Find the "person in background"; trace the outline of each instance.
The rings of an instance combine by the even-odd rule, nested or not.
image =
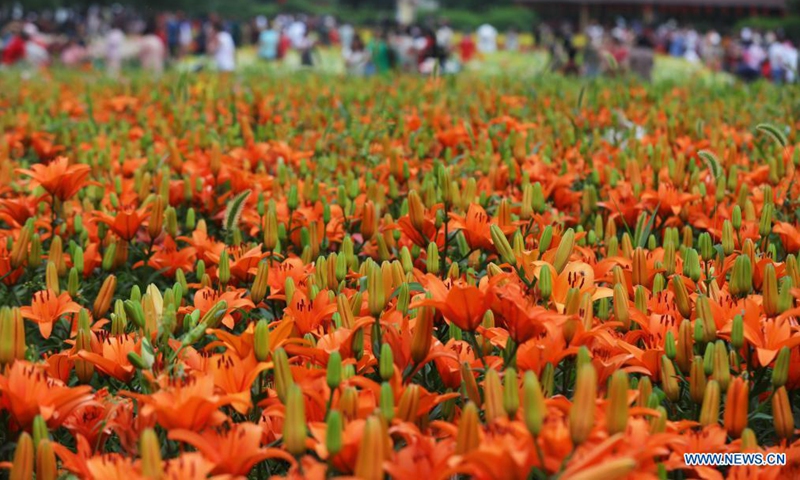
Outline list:
[[[88,51],[79,39],[75,37],[70,37],[68,40],[66,45],[62,51],[60,57],[61,63],[68,67],[75,67],[83,65],[88,59]]]
[[[365,76],[370,59],[369,54],[360,35],[356,34],[351,43],[351,46],[343,52],[346,69],[349,74],[359,76]]]
[[[783,50],[782,61],[786,75],[785,79],[787,83],[793,83],[796,81],[798,64],[798,51],[790,39],[786,38],[783,43]]]
[[[343,50],[350,49],[355,36],[355,30],[350,23],[345,23],[340,26],[338,30],[340,43]]]
[[[25,53],[25,39],[23,36],[22,26],[18,23],[10,25],[8,38],[2,51],[2,65],[12,65],[24,59]]]
[[[391,55],[387,39],[387,33],[385,30],[381,30],[376,33],[370,41],[368,48],[371,61],[372,69],[376,74],[381,75],[387,73],[391,68],[392,62]]]
[[[317,39],[310,33],[306,32],[297,47],[300,53],[301,59],[301,65],[305,67],[313,67],[317,61],[316,49]]]
[[[436,41],[439,48],[450,52],[452,45],[454,33],[447,20],[443,18],[439,27],[436,33]]]
[[[644,80],[649,81],[651,80],[654,63],[654,53],[653,44],[647,32],[642,32],[637,36],[635,46],[630,50],[629,59],[630,70]]]
[[[285,58],[291,47],[291,40],[285,30],[280,31],[277,54],[278,61]]]
[[[768,32],[765,37],[767,46],[767,55],[770,68],[769,77],[773,82],[778,84],[783,83],[786,77],[786,74],[784,62],[784,44],[782,40],[778,38],[776,34],[772,32]]]
[[[505,43],[505,50],[512,52],[515,52],[519,50],[519,36],[517,31],[514,27],[510,27],[506,34]]]
[[[477,45],[478,51],[484,54],[489,53],[494,53],[497,49],[497,39],[498,33],[496,28],[489,24],[484,24],[477,28],[477,34],[478,40]]]
[[[165,46],[162,40],[156,35],[156,26],[155,22],[151,20],[147,24],[139,41],[139,58],[142,68],[157,77],[163,73],[166,54]]]
[[[221,21],[217,20],[211,23],[209,51],[213,56],[216,69],[223,73],[234,72],[236,63],[235,60],[236,51],[234,42],[232,36],[224,28]]]
[[[272,25],[268,24],[265,27],[261,32],[258,39],[258,55],[263,60],[271,61],[278,58],[278,46],[280,39],[280,34],[276,29],[274,23]]]
[[[464,32],[458,46],[459,54],[462,64],[466,64],[471,61],[474,57],[476,52],[476,46],[471,33],[469,32]]]
[[[116,19],[114,25],[107,33],[105,37],[105,59],[107,72],[112,78],[116,78],[120,75],[123,57],[123,50],[126,39],[124,31],[124,25],[121,19]]]

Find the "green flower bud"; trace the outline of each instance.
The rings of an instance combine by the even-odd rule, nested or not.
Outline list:
[[[785,385],[788,379],[789,367],[791,351],[788,347],[784,346],[779,351],[772,372],[771,380],[773,387],[777,388],[782,387]]]
[[[381,385],[379,400],[379,408],[383,417],[388,421],[391,421],[394,417],[394,394],[390,383],[384,381]]]
[[[328,415],[326,433],[326,448],[331,456],[334,456],[342,450],[343,444],[343,421],[341,413],[337,410],[331,410]]]
[[[542,299],[546,302],[549,300],[552,294],[553,285],[552,274],[549,267],[545,265],[540,271],[539,277],[537,285]]]
[[[269,329],[268,321],[265,319],[260,319],[256,324],[254,332],[253,346],[256,359],[260,362],[264,362],[268,359],[270,354]]]
[[[330,353],[328,361],[326,375],[326,380],[327,384],[331,390],[335,390],[341,382],[342,378],[342,360],[340,352],[337,350]]]
[[[384,381],[388,381],[393,377],[394,373],[393,353],[388,343],[383,343],[380,350],[379,367],[379,372],[380,376]]]
[[[752,289],[752,268],[749,256],[747,255],[740,255],[736,257],[732,271],[730,281],[730,291],[732,295],[741,298],[749,294]]]

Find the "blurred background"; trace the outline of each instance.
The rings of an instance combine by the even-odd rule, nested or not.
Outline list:
[[[3,69],[76,68],[103,71],[114,77],[138,71],[159,75],[168,70],[199,71],[293,70],[299,68],[361,76],[407,73],[427,75],[463,73],[533,75],[548,73],[590,77],[634,74],[646,80],[685,77],[687,73],[724,81],[769,81],[786,84],[796,81],[797,43],[800,38],[800,0],[437,0],[133,0],[129,1],[81,0],[28,0],[0,3],[0,46]]]

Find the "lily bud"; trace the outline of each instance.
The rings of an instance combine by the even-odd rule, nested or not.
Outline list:
[[[635,286],[642,285],[647,286],[648,282],[648,273],[646,261],[646,253],[644,249],[638,246],[633,252],[632,265],[632,284]]]
[[[431,241],[428,245],[426,252],[426,271],[431,274],[438,275],[441,265],[437,243]]]
[[[508,417],[512,420],[516,418],[516,414],[520,406],[519,391],[519,384],[517,374],[514,368],[508,367],[504,373],[503,392],[503,406]]]
[[[615,319],[622,324],[622,330],[625,331],[629,330],[631,321],[630,317],[628,296],[622,284],[618,283],[614,286],[613,297],[613,311]]]
[[[148,232],[150,239],[156,239],[161,234],[164,217],[164,201],[162,196],[158,194],[153,202],[149,217]]]
[[[759,233],[762,237],[766,237],[771,233],[772,229],[772,221],[773,211],[774,207],[772,203],[767,203],[765,202],[763,206],[759,223]]]
[[[477,406],[472,402],[468,402],[464,408],[461,415],[458,426],[455,451],[456,455],[464,455],[476,449],[480,443],[480,421]]]
[[[411,348],[411,357],[415,364],[420,364],[429,353],[432,341],[433,323],[435,312],[434,307],[422,306],[417,309],[416,323],[412,337]]]
[[[701,320],[703,327],[703,342],[713,342],[716,338],[716,323],[714,321],[709,298],[702,294],[697,297],[696,308],[698,320]]]
[[[704,392],[707,384],[707,378],[704,369],[703,358],[698,355],[694,357],[691,366],[689,384],[689,390],[691,399],[698,404],[702,404]]]
[[[108,271],[112,270],[116,258],[117,244],[116,242],[112,242],[106,249],[102,258],[101,266],[103,270]]]
[[[526,427],[533,436],[537,436],[541,431],[545,413],[545,401],[543,393],[537,377],[534,372],[529,370],[525,374],[523,382],[524,416]]]
[[[675,360],[677,355],[676,345],[675,341],[674,336],[671,330],[667,330],[664,340],[664,345],[665,355],[671,360]]]
[[[34,232],[34,227],[33,220],[29,219],[20,231],[19,235],[16,240],[15,240],[11,249],[10,258],[11,267],[15,269],[21,266],[28,256],[28,251],[31,238]]]
[[[785,387],[781,386],[774,393],[772,397],[772,402],[773,422],[775,431],[779,438],[786,439],[791,439],[794,434],[794,418],[787,392]]]
[[[786,384],[788,377],[791,351],[786,345],[779,350],[772,372],[771,381],[774,388],[782,387]]]
[[[361,441],[358,452],[354,473],[357,478],[365,480],[383,480],[383,463],[389,452],[385,452],[386,445],[386,441],[380,421],[377,417],[371,416],[366,421]]]
[[[273,354],[275,385],[275,389],[278,396],[282,403],[286,404],[288,401],[288,391],[290,386],[294,385],[294,380],[289,367],[288,357],[284,349],[278,348]]]
[[[31,436],[27,432],[23,432],[19,437],[14,453],[14,456],[10,471],[9,480],[30,480],[33,478],[34,466],[34,448]]]
[[[549,266],[544,266],[540,271],[537,287],[539,291],[541,297],[545,302],[549,301],[552,294],[553,285],[552,274]]]
[[[258,305],[263,300],[267,293],[268,285],[269,263],[263,260],[258,263],[257,272],[254,279],[253,284],[250,290],[250,297],[254,304]]]
[[[48,261],[47,264],[45,274],[45,284],[47,289],[57,296],[60,294],[60,287],[56,264],[52,261]]]
[[[728,220],[723,221],[722,238],[722,246],[724,255],[729,256],[734,250],[734,233],[732,223]]]
[[[258,362],[264,362],[268,359],[270,354],[269,329],[268,321],[265,319],[260,319],[256,324],[254,331],[253,344],[253,348],[255,357]]]
[[[75,347],[76,351],[84,351],[91,352],[91,345],[92,335],[89,322],[88,313],[85,309],[81,309],[78,318],[78,326]],[[92,363],[82,359],[76,359],[74,363],[75,371],[79,381],[83,384],[87,384],[91,379],[94,373],[94,366]]]
[[[740,442],[742,452],[749,452],[754,451],[759,448],[759,445],[755,434],[753,430],[749,428],[745,428],[742,433],[741,438],[741,444]]]
[[[664,354],[661,358],[661,374],[662,388],[668,400],[672,402],[677,402],[680,396],[680,387],[673,363]]]
[[[384,310],[387,301],[383,278],[380,269],[376,267],[369,270],[367,283],[368,305],[370,313],[373,317],[378,318]]]
[[[699,421],[702,426],[716,425],[719,421],[720,397],[720,388],[718,384],[715,380],[710,380],[707,385],[703,395],[702,404]]]
[[[38,234],[33,234],[30,241],[30,247],[28,255],[28,267],[31,269],[37,269],[41,265],[42,261],[42,250],[41,239]]]
[[[738,376],[731,384],[728,390],[724,415],[724,425],[729,434],[734,438],[738,438],[747,426],[747,422],[749,401],[749,383]]]
[[[384,381],[381,385],[378,404],[381,414],[386,420],[391,421],[394,417],[394,394],[390,383]]]
[[[712,260],[715,254],[713,246],[713,240],[708,232],[702,232],[698,238],[698,246],[700,255],[703,260],[706,261]]]
[[[306,451],[305,442],[307,437],[306,426],[305,404],[302,391],[299,386],[292,384],[288,388],[285,406],[285,416],[283,428],[283,442],[285,447],[288,452],[295,456],[300,456]]]
[[[672,284],[675,297],[675,302],[679,312],[683,318],[687,319],[691,317],[692,309],[688,291],[682,280],[677,274],[672,277]]]
[[[45,439],[41,442],[38,445],[35,458],[36,472],[36,480],[55,480],[58,476],[56,457],[50,440]]]
[[[541,236],[540,234],[538,249],[542,253],[546,251],[550,248],[551,241],[552,243],[553,230],[552,226],[548,225],[542,230]]]
[[[781,284],[779,292],[778,305],[778,309],[779,313],[783,313],[793,307],[794,299],[791,292],[793,283],[793,279],[789,277],[785,277],[781,280]]]
[[[26,345],[26,341],[24,321],[19,308],[2,307],[0,310],[0,366],[5,365],[9,365],[16,360],[21,360],[25,358]]]
[[[572,252],[575,240],[575,234],[574,230],[570,228],[563,234],[554,258],[554,266],[558,275],[562,272],[568,262]]]
[[[460,371],[462,380],[462,386],[468,399],[475,403],[477,406],[481,406],[481,397],[475,377],[468,363],[466,362],[462,362]]]
[[[278,230],[279,230],[276,211],[274,206],[271,204],[267,211],[263,229],[263,241],[264,247],[267,251],[271,252],[275,250],[278,244]]]
[[[689,320],[683,320],[679,327],[675,358],[676,363],[681,372],[685,373],[689,371],[693,355],[693,331],[691,323]]]
[[[328,415],[326,429],[326,448],[330,456],[334,456],[342,450],[343,442],[343,422],[341,413],[337,410],[331,410]]]
[[[531,205],[534,211],[540,214],[545,212],[546,208],[546,202],[542,186],[540,182],[536,182],[532,185],[531,200]]]
[[[159,479],[163,477],[163,471],[162,458],[160,448],[160,442],[156,433],[151,427],[143,431],[140,437],[139,448],[141,459],[141,465],[142,475],[146,478],[151,479]]]
[[[609,387],[606,417],[608,431],[610,435],[625,432],[628,421],[628,388],[629,386],[627,373],[619,369],[612,375]]]
[[[691,248],[686,248],[684,255],[683,274],[694,282],[697,282],[701,278],[702,272],[697,251]]]
[[[503,416],[503,391],[499,376],[496,370],[491,369],[486,372],[484,380],[484,402],[485,420],[490,423]]]
[[[577,375],[576,384],[573,401],[569,414],[569,423],[570,433],[572,440],[575,444],[581,444],[587,440],[593,428],[595,419],[595,404],[597,384],[597,376],[594,367],[590,364],[586,364],[579,368]]]
[[[408,214],[412,225],[417,231],[422,232],[424,226],[425,214],[425,207],[420,197],[415,190],[410,190],[408,197]]]
[[[769,263],[765,265],[762,287],[762,302],[764,313],[769,317],[773,317],[779,314],[779,293],[777,280],[777,276],[774,264]]]
[[[651,435],[662,433],[666,430],[666,424],[668,416],[666,409],[660,405],[656,407],[658,415],[652,417],[650,425],[650,431]]]
[[[365,242],[372,239],[377,231],[377,214],[375,206],[371,200],[367,200],[362,208],[361,215],[360,232]]]
[[[394,373],[393,353],[391,348],[388,343],[383,343],[380,348],[379,367],[379,374],[382,380],[387,381],[393,377]]]
[[[722,340],[718,340],[714,348],[713,377],[719,384],[723,391],[727,391],[731,376],[730,373],[730,367],[729,358],[725,344]]]
[[[638,387],[638,394],[636,404],[636,406],[641,407],[646,407],[650,397],[653,393],[653,389],[652,384],[649,377],[643,377],[639,380]]]
[[[730,291],[732,295],[742,298],[748,294],[749,294],[752,289],[752,268],[749,256],[745,255],[738,255],[735,260],[730,279]]]
[[[731,344],[736,350],[741,349],[744,344],[744,328],[743,319],[742,315],[738,314],[734,317],[732,324],[731,335]]]
[[[100,319],[109,310],[115,291],[117,283],[116,277],[113,275],[108,275],[103,282],[94,303],[92,313],[95,319]]]
[[[513,265],[516,265],[516,258],[513,250],[505,235],[497,224],[492,224],[490,227],[490,233],[494,246],[503,262]]]

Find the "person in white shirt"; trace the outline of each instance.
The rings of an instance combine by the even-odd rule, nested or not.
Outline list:
[[[449,26],[447,21],[443,19],[442,23],[436,33],[436,41],[438,46],[446,51],[450,51],[454,34],[453,30]]]
[[[768,32],[765,36],[767,47],[767,56],[769,63],[771,80],[776,83],[782,83],[785,78],[784,62],[783,43],[779,41],[773,32]]]
[[[798,59],[798,50],[788,39],[783,42],[783,52],[782,59],[785,72],[785,78],[787,83],[794,83],[797,77]]]
[[[497,49],[497,40],[498,32],[494,26],[487,24],[482,24],[477,30],[478,45],[477,46],[479,52],[484,53],[494,53]]]
[[[213,56],[216,69],[221,72],[231,72],[235,70],[235,54],[236,56],[235,45],[232,36],[225,30],[220,22],[214,22],[212,25],[212,41],[210,50]]]
[[[123,56],[123,50],[126,38],[122,28],[122,24],[119,20],[114,27],[105,35],[105,58],[107,70],[109,75],[115,78],[119,76],[122,64]]]

